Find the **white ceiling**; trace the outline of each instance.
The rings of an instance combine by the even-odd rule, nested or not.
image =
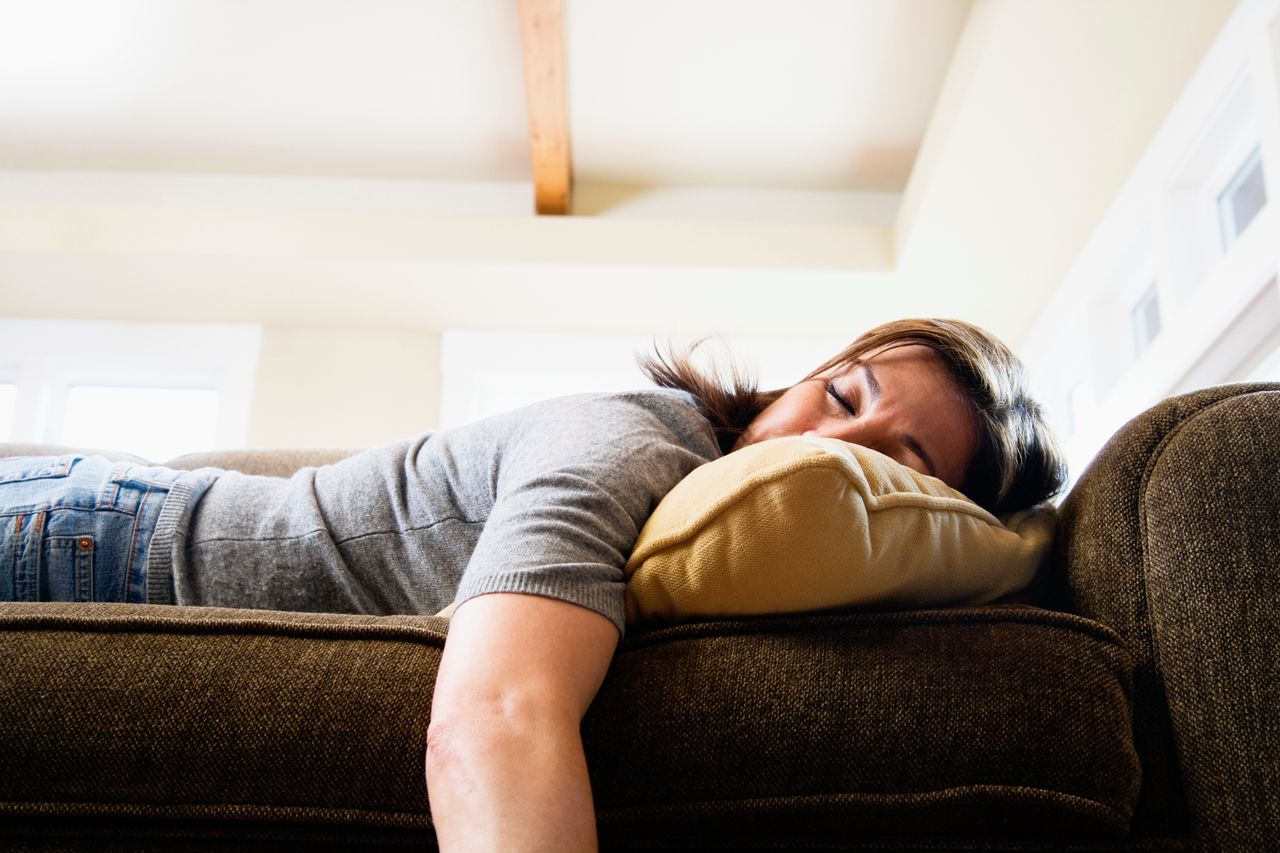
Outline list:
[[[570,0],[566,21],[574,172],[580,181],[602,183],[900,192],[904,189],[968,11],[970,0],[620,0]]]
[[[0,0],[0,162],[10,169],[109,170],[397,179],[515,181],[530,179],[519,20],[513,0]],[[969,8],[963,0],[568,0],[566,34],[573,159],[577,180],[586,183],[902,192]]]
[[[925,314],[970,318],[1017,345],[1035,321],[1232,10],[1231,0],[566,0],[568,89],[576,216],[534,218],[517,0],[0,0],[0,311],[9,315],[365,326],[386,328],[652,332],[674,328],[786,336],[852,333],[880,320]]]
[[[519,22],[513,0],[19,0],[0,0],[0,158],[9,168],[144,171],[381,178],[527,180],[529,172]]]

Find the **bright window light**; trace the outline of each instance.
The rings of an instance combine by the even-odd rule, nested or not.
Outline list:
[[[161,463],[184,453],[212,449],[215,445],[220,393],[213,390],[193,389],[75,386],[68,390],[60,442],[69,446],[124,451]]]
[[[1218,196],[1218,208],[1224,250],[1230,246],[1244,231],[1266,204],[1267,200],[1263,167],[1260,148],[1255,148],[1240,167]]]
[[[1157,285],[1153,282],[1137,301],[1131,311],[1131,320],[1136,354],[1141,354],[1159,334],[1161,330],[1161,317]]]
[[[0,384],[0,441],[11,441],[16,404],[17,386],[12,384]]]

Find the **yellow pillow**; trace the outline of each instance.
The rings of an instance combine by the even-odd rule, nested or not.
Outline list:
[[[627,566],[627,622],[677,621],[702,617],[794,612],[853,606],[899,609],[989,603],[1029,587],[1051,541],[1056,515],[1048,505],[1013,515],[1003,522],[939,480],[917,472],[865,447],[823,437],[786,437],[751,445],[695,469],[662,500],[640,533]]]

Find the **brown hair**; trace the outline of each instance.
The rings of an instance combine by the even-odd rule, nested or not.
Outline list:
[[[909,319],[887,323],[869,330],[805,377],[812,378],[830,369],[856,363],[874,351],[916,344],[926,346],[936,354],[970,405],[980,443],[965,473],[961,491],[989,511],[1003,515],[1038,504],[1057,493],[1066,479],[1066,467],[1040,406],[1031,396],[1024,366],[1005,345],[985,330],[963,321],[940,319]],[[708,373],[693,364],[691,356],[703,340],[681,351],[669,350],[640,358],[640,369],[658,386],[681,389],[693,395],[703,415],[710,421],[723,452],[727,453],[752,420],[787,390],[760,391],[753,379],[731,362],[727,378],[714,365]]]

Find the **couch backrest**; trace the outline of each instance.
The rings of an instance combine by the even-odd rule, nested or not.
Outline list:
[[[334,463],[352,455],[357,451],[336,449],[304,450],[281,450],[246,450],[214,451],[186,454],[163,463],[169,467],[190,470],[203,467],[212,467],[234,470],[249,474],[279,476],[287,476],[302,467],[317,466]]]
[[[189,470],[204,467],[222,468],[257,475],[286,476],[303,467],[325,465],[348,457],[359,451],[335,449],[305,450],[236,450],[214,451],[186,454],[161,463],[157,463],[132,454],[116,451],[45,444],[17,443],[0,443],[0,457],[62,455],[73,454],[102,456],[113,461],[126,461],[143,465],[162,464],[168,467]]]

